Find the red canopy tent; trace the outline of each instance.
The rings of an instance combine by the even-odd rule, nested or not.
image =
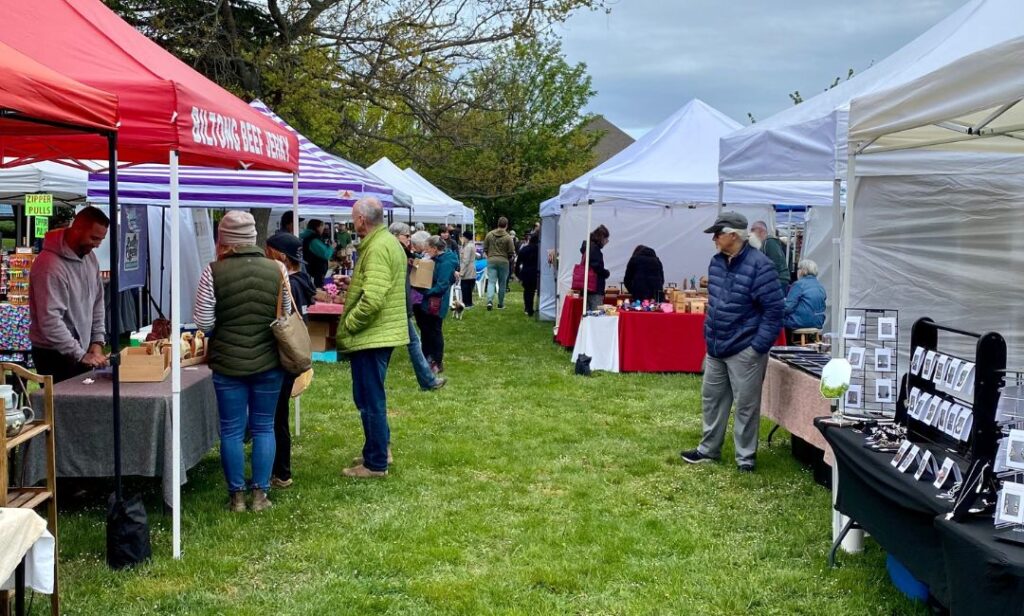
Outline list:
[[[161,163],[169,160],[171,205],[171,297],[180,297],[178,201],[178,162],[190,165],[229,168],[251,168],[298,173],[298,144],[296,136],[174,57],[118,17],[99,0],[0,0],[0,41],[40,63],[92,87],[118,95],[120,122],[117,158],[128,163]],[[172,334],[172,480],[175,490],[172,500],[172,541],[174,558],[180,557],[180,424],[181,366],[180,337]],[[94,151],[77,135],[63,135],[52,140],[53,150],[36,151],[5,163],[10,166],[48,159],[90,158]],[[171,310],[171,331],[181,330],[180,309]],[[111,193],[111,219],[119,217],[114,189]],[[118,393],[115,371],[115,422]],[[112,248],[117,245],[112,226]]]
[[[298,145],[295,136],[250,108],[247,104],[192,69],[118,17],[98,0],[0,0],[0,41],[42,64],[85,84],[118,95],[120,111],[119,159],[133,163],[168,161],[168,152],[177,151],[183,164],[214,167],[255,168],[292,172],[297,171]],[[91,151],[75,137],[61,138],[61,153],[48,158],[87,158]]]

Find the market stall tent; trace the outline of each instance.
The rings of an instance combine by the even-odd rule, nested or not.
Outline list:
[[[117,95],[120,119],[118,161],[132,163],[169,162],[170,219],[179,219],[178,162],[216,167],[264,169],[293,173],[297,172],[298,146],[295,136],[174,57],[118,17],[99,0],[0,0],[0,41],[44,65],[92,87]],[[175,559],[181,555],[180,452],[181,349],[179,336],[172,337],[172,476],[175,487],[172,505],[172,549]],[[42,152],[29,160],[96,158],[94,150],[81,137],[61,136],[60,151]],[[171,224],[171,296],[181,295],[179,225]],[[180,331],[181,311],[171,311],[171,330]],[[112,202],[113,220],[119,219],[117,204]],[[115,410],[118,403],[115,377]]]
[[[410,203],[410,215],[414,221],[428,223],[442,223],[460,220],[462,213],[462,204],[446,199],[441,199],[421,184],[386,157],[384,157],[367,167],[367,171],[378,177],[383,181],[407,195]]]
[[[1024,359],[1024,288],[1019,283],[1024,266],[1024,174],[1024,37],[1017,37],[952,62],[903,86],[855,99],[850,106],[850,161],[851,189],[844,238],[844,260],[852,265],[843,271],[843,306],[881,305],[899,308],[903,361],[912,322],[923,315],[973,332],[997,331],[1006,338],[1009,366],[1019,366]]]
[[[639,243],[653,248],[662,261],[667,282],[679,283],[704,274],[714,250],[712,240],[702,231],[712,224],[719,210],[718,149],[720,137],[739,129],[739,124],[696,98],[629,146],[599,166],[564,186],[555,200],[545,202],[541,209],[543,219],[558,213],[558,273],[555,291],[560,301],[570,290],[573,266],[581,261],[579,249],[591,230],[602,223],[610,229],[611,241],[603,251],[606,266],[612,273],[609,284],[621,284],[627,262]],[[736,200],[728,201],[728,208],[744,213],[752,223],[760,220],[773,227],[774,213],[770,204],[744,201],[741,193]],[[541,305],[552,303],[549,285],[541,297]]]
[[[433,195],[436,200],[455,210],[457,213],[454,220],[447,221],[453,224],[457,222],[463,226],[475,224],[475,213],[473,209],[466,206],[461,202],[449,196],[411,167],[405,167],[404,172],[429,193]]]

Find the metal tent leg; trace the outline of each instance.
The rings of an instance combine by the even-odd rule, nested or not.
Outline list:
[[[845,526],[841,530],[835,539],[829,553],[828,560],[828,564],[830,568],[836,568],[836,555],[839,548],[849,532],[852,530],[858,530],[862,528],[853,519],[849,519]]]

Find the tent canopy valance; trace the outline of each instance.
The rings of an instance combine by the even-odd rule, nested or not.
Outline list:
[[[393,203],[393,191],[388,185],[359,167],[327,153],[301,135],[258,100],[250,104],[258,112],[295,136],[299,144],[298,204],[300,208],[349,208],[360,197],[371,195],[380,198],[387,207]],[[271,171],[218,169],[186,166],[179,169],[180,203],[181,207],[212,208],[291,208],[293,204],[293,175]],[[168,206],[170,199],[170,168],[166,165],[138,165],[119,172],[119,199],[126,204]],[[89,176],[88,200],[103,203],[109,199],[106,176],[101,172]]]
[[[85,84],[117,96],[120,116],[119,159],[135,163],[167,161],[169,151],[178,151],[182,163],[218,167],[270,169],[292,173],[298,166],[298,144],[295,136],[253,110],[244,103],[173,56],[118,17],[99,0],[0,0],[0,41],[36,61]],[[101,158],[87,137],[65,136],[59,140],[60,150],[35,152],[34,160],[65,158]]]

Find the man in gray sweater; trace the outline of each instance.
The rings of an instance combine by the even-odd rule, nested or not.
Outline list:
[[[39,373],[53,376],[55,383],[69,379],[95,368],[105,367],[109,361],[103,353],[105,338],[105,311],[103,287],[98,260],[93,251],[105,240],[110,220],[101,210],[89,206],[78,213],[69,228],[52,231],[46,235],[41,253],[34,262],[30,274],[30,310],[31,316],[30,337],[34,364]]]

